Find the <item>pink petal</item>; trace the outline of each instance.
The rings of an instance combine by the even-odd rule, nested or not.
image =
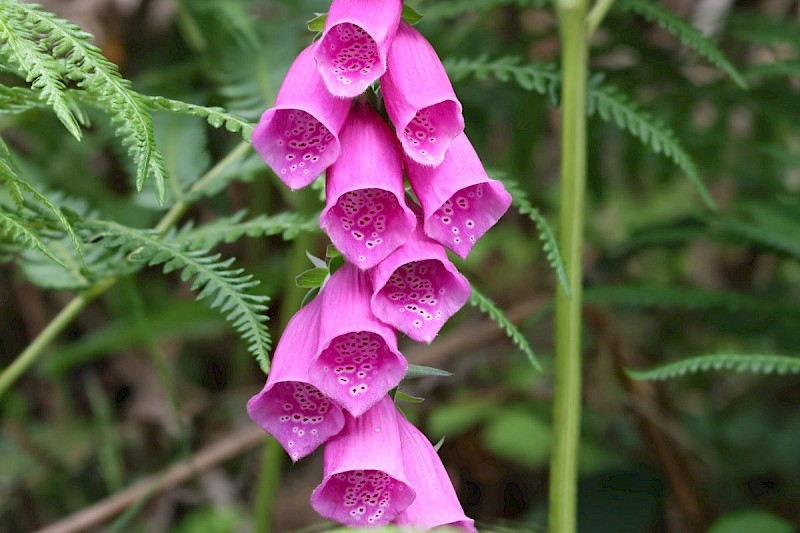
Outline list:
[[[348,416],[344,429],[340,435],[328,441],[325,447],[323,481],[312,493],[311,504],[316,511],[323,516],[349,526],[377,526],[386,524],[411,504],[415,497],[414,491],[406,482],[403,466],[400,440],[397,423],[398,413],[392,401],[387,395],[381,401],[359,418],[354,419]]]
[[[387,60],[387,71],[381,80],[381,89],[387,113],[393,123],[404,150],[408,156],[419,164],[436,166],[442,162],[451,140],[460,134],[464,128],[462,109],[440,60],[431,45],[420,33],[405,22],[401,22]]]
[[[309,368],[310,381],[353,416],[358,417],[379,401],[387,392],[398,384],[407,371],[407,362],[397,349],[396,333],[392,329],[375,318],[370,309],[371,289],[367,275],[347,263],[331,276],[320,294],[323,304],[321,317],[319,349]]]
[[[512,198],[501,183],[488,177],[478,156],[465,134],[462,134],[452,141],[447,158],[436,168],[419,165],[407,159],[406,167],[410,182],[423,207],[425,233],[465,259],[473,246],[503,215],[511,204]]]
[[[425,236],[420,225],[404,244],[369,272],[373,288],[371,304],[375,316],[417,341],[430,343],[447,320],[461,308],[470,297],[470,285],[447,257],[443,247]]]
[[[401,415],[397,417],[402,449],[403,461],[408,482],[417,494],[412,504],[398,515],[392,523],[400,525],[407,525],[424,530],[447,526],[474,533],[476,532],[472,519],[465,515],[448,475],[438,455],[426,437]]]
[[[402,0],[334,0],[327,15],[325,27],[315,57],[321,75],[330,93],[336,96],[352,98],[362,93],[385,72],[388,53],[399,23],[402,9]]]
[[[264,112],[252,135],[253,146],[281,180],[291,189],[300,189],[311,183],[329,166],[337,159],[340,150],[338,136],[350,109],[350,101],[333,97],[326,89],[313,60],[313,53],[316,42],[300,53],[290,68],[279,91],[274,107]]]
[[[276,349],[265,388],[249,400],[247,407],[250,418],[278,440],[294,462],[306,456],[329,438],[339,433],[344,424],[344,416],[341,409],[309,382],[308,367],[316,352],[318,336],[321,299],[317,297],[297,312],[288,324]]]
[[[403,183],[401,154],[389,127],[367,104],[359,103],[353,109],[341,133],[341,155],[328,171],[326,179],[326,207],[320,216],[320,224],[347,260],[362,269],[371,268],[404,242],[417,223],[415,215],[406,205]]]

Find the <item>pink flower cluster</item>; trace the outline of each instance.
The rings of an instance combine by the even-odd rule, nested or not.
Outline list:
[[[276,349],[267,383],[248,403],[249,416],[279,441],[295,462],[324,443],[324,479],[311,496],[312,506],[323,516],[351,526],[377,526],[392,522],[427,529],[448,525],[475,532],[472,520],[465,516],[443,466],[430,442],[396,410],[388,392],[399,384],[409,366],[397,347],[396,329],[419,342],[431,342],[446,321],[468,301],[470,286],[446,255],[445,246],[464,259],[476,242],[507,210],[512,199],[500,183],[489,178],[465,133],[461,105],[433,48],[417,30],[401,20],[402,0],[333,0],[321,38],[299,54],[283,82],[274,107],[264,113],[252,136],[253,145],[282,181],[292,189],[304,188],[326,170],[326,205],[319,222],[347,262],[326,281],[318,296],[298,311],[288,325]],[[360,95],[379,79],[383,102],[394,129]],[[403,178],[407,177],[419,204],[407,198]]]

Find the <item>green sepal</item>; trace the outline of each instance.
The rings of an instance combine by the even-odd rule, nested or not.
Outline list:
[[[296,277],[296,285],[300,288],[312,289],[321,287],[329,274],[327,267],[317,267],[305,271]]]
[[[425,366],[410,364],[409,363],[407,372],[403,379],[414,379],[424,377],[432,376],[447,377],[452,376],[452,373],[441,369]]]

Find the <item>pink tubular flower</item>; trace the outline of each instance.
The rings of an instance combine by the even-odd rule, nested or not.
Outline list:
[[[417,494],[412,504],[399,514],[392,523],[411,526],[425,530],[448,526],[473,533],[477,532],[471,519],[465,515],[446,471],[438,455],[426,437],[401,415],[397,417],[401,443],[404,467],[408,482]]]
[[[424,235],[420,223],[417,228],[405,243],[369,272],[373,289],[371,304],[374,315],[417,341],[430,343],[447,320],[465,304],[470,294],[470,285],[447,257],[444,248]]]
[[[350,110],[350,101],[334,97],[326,89],[313,62],[314,43],[300,53],[290,68],[276,98],[275,106],[264,112],[252,134],[252,144],[261,156],[283,182],[291,189],[299,189],[308,185],[336,160],[339,154],[339,144],[338,135]]]
[[[413,189],[423,207],[424,215],[424,231],[428,236],[444,245],[464,259],[480,237],[500,219],[510,206],[512,199],[501,183],[488,177],[478,156],[464,133],[452,141],[446,160],[437,167],[425,167],[406,159],[407,174]]]
[[[325,26],[319,46],[315,52],[315,59],[321,76],[330,93],[339,97],[355,97],[362,93],[385,72],[387,56],[400,20],[402,9],[402,0],[334,0],[327,15]]]
[[[421,34],[405,22],[401,22],[388,57],[386,74],[381,78],[381,89],[387,113],[396,128],[397,134],[407,155],[419,164],[436,166],[442,162],[451,140],[463,131],[464,123],[461,104],[457,99],[451,84],[441,63],[433,48]]]
[[[397,349],[397,343],[395,331],[374,317],[370,309],[370,298],[371,290],[367,276],[351,265],[346,263],[332,275],[323,288],[320,296],[323,307],[321,316],[319,350],[309,366],[310,381],[343,408],[355,417],[360,416],[383,397],[387,392],[398,384],[407,371],[407,362]]]
[[[415,497],[414,491],[406,482],[402,460],[401,446],[397,422],[398,414],[390,397],[384,396],[381,401],[359,418],[354,419],[348,416],[344,429],[340,435],[330,440],[325,447],[323,481],[312,493],[311,504],[316,511],[323,516],[349,526],[377,526],[386,524],[411,504]]]
[[[288,324],[276,350],[266,385],[263,390],[249,400],[247,410],[251,419],[276,438],[294,461],[306,456],[329,438],[339,433],[345,423],[342,410],[308,381],[308,364],[316,352],[319,326],[320,298],[316,298],[298,311]]]
[[[341,155],[328,171],[326,182],[326,206],[320,217],[320,224],[347,260],[361,269],[371,268],[404,242],[416,225],[416,216],[405,204],[401,154],[388,126],[366,103],[359,103],[354,106],[341,133]]]

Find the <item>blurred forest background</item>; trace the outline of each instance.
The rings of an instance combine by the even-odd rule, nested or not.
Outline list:
[[[593,39],[586,274],[584,411],[578,524],[581,532],[697,531],[792,532],[800,522],[800,374],[770,375],[770,365],[749,365],[759,373],[705,372],[666,381],[633,380],[624,369],[648,369],[697,355],[800,355],[800,5],[794,0],[619,0]],[[325,530],[307,501],[321,476],[321,451],[293,466],[246,417],[245,404],[266,379],[223,314],[196,300],[179,275],[137,262],[134,248],[112,257],[84,231],[79,235],[88,266],[82,268],[66,235],[44,226],[40,236],[69,268],[61,268],[36,250],[22,250],[0,226],[0,368],[7,367],[76,294],[112,276],[117,282],[66,326],[52,347],[0,399],[0,532],[30,531],[90,508],[90,528],[118,531],[218,532],[268,530],[283,532]],[[401,349],[413,363],[446,368],[453,377],[428,377],[403,384],[403,392],[426,401],[400,405],[433,442],[447,436],[440,452],[467,513],[486,531],[543,531],[546,521],[552,387],[552,302],[556,280],[529,212],[532,204],[555,226],[559,179],[558,32],[552,6],[533,0],[418,0],[408,3],[424,16],[418,26],[446,63],[463,106],[468,132],[491,175],[514,183],[516,206],[458,267],[523,331],[544,370],[540,373],[487,315],[467,305],[428,347],[401,339]],[[315,230],[321,189],[288,193],[237,133],[213,128],[200,118],[154,111],[155,134],[168,172],[168,202],[160,206],[151,183],[136,193],[133,165],[106,115],[84,107],[91,123],[78,143],[48,110],[0,110],[0,131],[23,177],[71,214],[151,229],[177,200],[188,207],[177,227],[200,228],[189,245],[222,253],[262,282],[249,292],[270,296],[269,327],[274,340],[305,294],[294,278],[311,266],[305,251],[324,257],[327,239]],[[51,0],[42,5],[95,34],[96,43],[140,93],[217,107],[252,122],[270,105],[293,57],[314,38],[305,22],[328,8],[325,0]],[[211,170],[217,184],[198,198],[182,194]],[[720,210],[709,209],[691,179],[703,180]],[[28,87],[14,70],[0,70],[3,85]],[[13,205],[9,190],[0,186],[0,211]]]

